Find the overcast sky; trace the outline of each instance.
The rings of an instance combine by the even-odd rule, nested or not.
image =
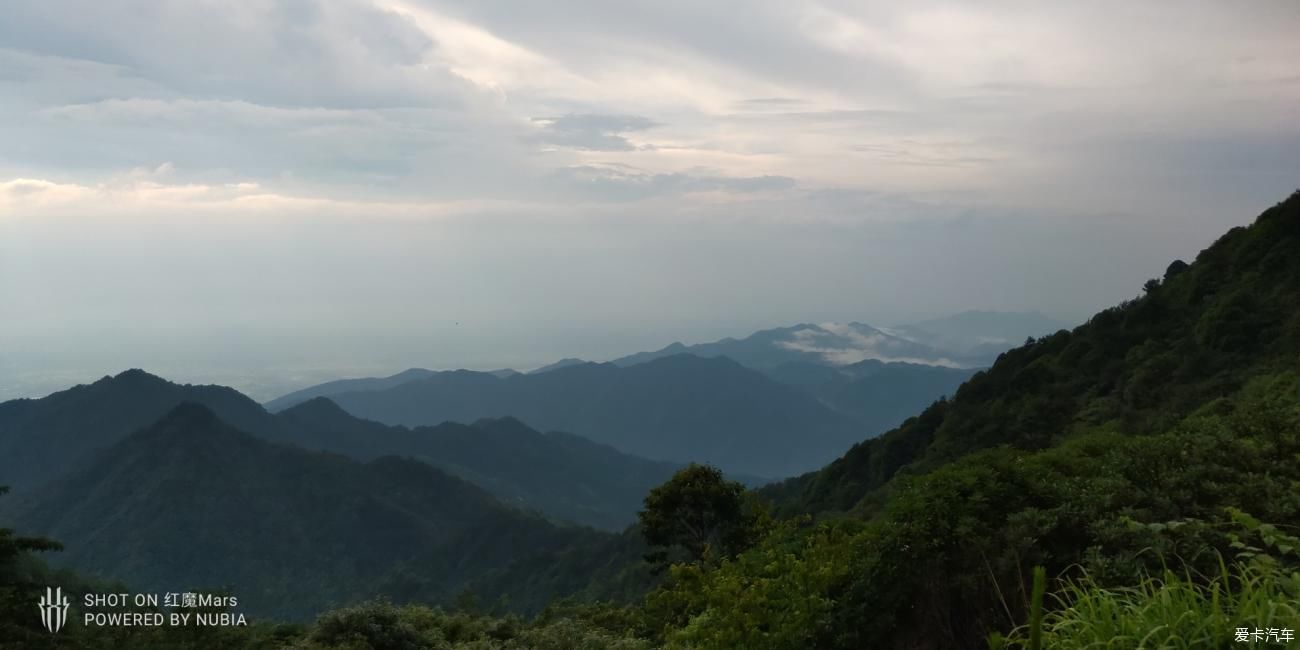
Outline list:
[[[430,367],[529,367],[567,356],[602,359],[679,340],[695,342],[803,321],[861,321],[884,326],[969,309],[1036,310],[1073,321],[1134,294],[1174,258],[1186,258],[1300,186],[1300,2],[1234,3],[874,3],[769,1],[259,1],[16,0],[0,9],[0,400],[139,366],[185,380],[226,379],[256,393],[325,375]]]

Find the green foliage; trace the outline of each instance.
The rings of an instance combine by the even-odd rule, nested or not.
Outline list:
[[[696,564],[732,557],[753,543],[760,515],[746,502],[744,485],[726,479],[717,467],[692,463],[674,474],[670,480],[651,490],[645,498],[645,508],[639,513],[640,529],[647,543],[654,550],[647,557],[655,562],[666,563],[679,557]]]
[[[230,589],[239,598],[242,611],[253,617],[300,621],[328,608],[382,594],[404,602],[446,603],[471,584],[486,603],[508,595],[513,608],[536,611],[550,599],[584,589],[592,578],[591,562],[561,564],[572,572],[550,571],[519,582],[526,590],[494,580],[518,562],[544,567],[536,558],[574,547],[597,548],[614,537],[589,530],[554,526],[541,518],[504,507],[483,490],[423,463],[389,456],[365,464],[339,456],[271,444],[231,428],[203,406],[188,404],[175,409],[168,417],[109,448],[81,470],[42,489],[39,501],[17,508],[12,520],[26,528],[56,537],[68,547],[58,560],[69,566],[88,567],[147,591]]]
[[[948,402],[939,402],[891,432],[859,444],[825,468],[765,491],[780,502],[780,512],[813,512],[859,510],[872,515],[886,499],[881,491],[898,472],[923,473],[972,452],[1006,445],[1025,450],[1042,449],[1108,424],[1133,435],[1164,431],[1202,405],[1242,388],[1252,377],[1300,368],[1300,196],[1299,192],[1261,215],[1252,227],[1232,230],[1199,255],[1192,265],[1171,264],[1163,282],[1148,283],[1146,295],[1101,312],[1073,331],[1061,331],[1002,354],[991,368],[970,378]]]
[[[398,607],[382,601],[368,603],[324,614],[305,636],[290,646],[293,650],[424,650],[569,650],[642,650],[651,647],[647,642],[601,625],[600,618],[609,608],[593,606],[568,612],[563,616],[553,612],[530,621],[511,616],[496,618],[468,612],[451,612],[414,605]]]
[[[1246,229],[1233,229],[1188,266],[1175,265],[1140,298],[1098,314],[1084,327],[1030,341],[897,430],[856,447],[824,470],[765,491],[784,511],[817,513],[770,523],[746,505],[742,489],[709,467],[692,466],[648,496],[641,529],[654,549],[675,549],[667,579],[637,606],[589,605],[549,608],[533,619],[374,602],[331,612],[306,631],[265,627],[244,632],[252,645],[268,642],[300,648],[601,648],[978,648],[1036,648],[1085,648],[1230,648],[1236,627],[1288,627],[1300,619],[1300,538],[1300,297],[1300,197],[1299,192]],[[496,577],[535,592],[552,584],[595,570],[642,587],[649,584],[616,563],[600,566],[598,547],[571,544]],[[413,555],[391,568],[393,581],[412,580],[412,600],[433,592],[416,578],[459,566],[438,553]],[[366,506],[391,504],[423,470],[399,462],[385,469],[382,495],[370,490]],[[482,553],[516,553],[518,547],[493,545],[520,531],[504,523],[455,538]],[[638,549],[625,536],[609,552],[621,558]],[[399,501],[406,513],[430,506],[417,499]],[[380,519],[400,534],[403,517]]]
[[[1046,572],[1044,567],[1038,566],[1033,569],[1033,584],[1030,605],[1030,616],[1028,626],[1028,641],[1027,646],[1028,650],[1042,650],[1043,604],[1046,588]]]
[[[1180,574],[1166,569],[1158,577],[1148,576],[1133,586],[1105,588],[1086,575],[1065,581],[1063,589],[1052,595],[1058,606],[1046,615],[1042,626],[1043,646],[1054,650],[1113,649],[1173,649],[1229,648],[1237,645],[1236,630],[1295,628],[1300,616],[1300,574],[1285,572],[1276,566],[1268,568],[1255,564],[1238,563],[1205,581],[1190,572]],[[1013,630],[1006,642],[1006,648],[1034,648],[1034,626]]]
[[[1105,588],[1135,584],[1141,576],[1161,569],[1159,557],[1185,557],[1195,571],[1213,572],[1217,553],[1237,550],[1278,557],[1297,546],[1277,527],[1258,523],[1256,533],[1240,512],[1252,512],[1265,521],[1300,522],[1300,466],[1300,374],[1281,373],[1254,379],[1235,394],[1201,410],[1161,434],[1130,437],[1102,427],[1040,452],[1001,447],[972,454],[928,473],[898,477],[891,483],[882,512],[866,521],[838,520],[807,527],[784,521],[753,548],[716,567],[675,567],[672,582],[646,599],[647,631],[671,645],[699,647],[974,647],[992,631],[1006,631],[1027,619],[1034,600],[1030,568],[1041,564],[1052,576],[1087,570],[1091,580]]]
[[[705,575],[697,568],[678,567],[677,581],[672,587],[652,597],[675,598],[683,604],[682,610],[692,612],[689,621],[665,635],[668,648],[789,648],[812,647],[834,608],[832,594],[835,587],[843,582],[852,565],[851,557],[860,550],[853,545],[855,532],[861,527],[861,523],[848,521],[821,524],[811,527],[793,521],[783,523],[759,546]],[[693,573],[689,579],[683,579],[685,573]]]

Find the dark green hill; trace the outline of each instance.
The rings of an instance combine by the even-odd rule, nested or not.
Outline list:
[[[251,613],[299,618],[327,607],[379,594],[426,600],[448,600],[467,584],[507,569],[514,561],[598,535],[594,532],[560,528],[502,505],[483,490],[421,462],[388,456],[364,464],[341,456],[272,444],[234,429],[202,405],[182,403],[158,422],[101,451],[84,468],[17,501],[11,518],[22,529],[61,540],[67,550],[52,559],[82,571],[121,579],[138,589],[158,591],[229,587]],[[421,578],[415,587],[399,579],[409,572]]]
[[[1111,422],[1132,433],[1161,431],[1203,404],[1232,393],[1254,376],[1281,369],[1294,369],[1300,356],[1300,197],[1299,193],[1261,214],[1253,226],[1234,228],[1198,255],[1194,263],[1172,262],[1163,278],[1148,282],[1143,296],[1104,311],[1072,331],[1062,331],[1002,354],[991,368],[972,377],[949,401],[936,404],[894,431],[859,444],[828,467],[773,488],[772,494],[785,494],[797,510],[840,510],[850,508],[905,467],[915,473],[977,450],[1003,445],[1032,450],[1052,446],[1081,430]]]
[[[393,424],[415,425],[450,421],[472,421],[487,417],[513,416],[542,429],[568,431],[639,456],[663,460],[712,462],[730,471],[761,476],[787,476],[824,463],[867,434],[858,422],[825,406],[803,391],[774,381],[729,359],[676,355],[624,368],[611,364],[578,364],[545,372],[502,379],[484,373],[450,372],[384,390],[335,395],[334,401],[355,416]]]
[[[621,529],[632,523],[643,498],[650,489],[666,480],[679,467],[675,464],[642,459],[574,435],[555,432],[541,434],[514,418],[486,419],[467,425],[450,422],[428,427],[392,427],[352,417],[326,398],[316,398],[276,414],[290,440],[304,447],[331,450],[365,460],[388,454],[400,454],[430,463],[486,488],[503,501],[523,508],[540,510],[553,517],[608,529]]]
[[[11,484],[18,496],[79,467],[94,453],[151,424],[182,402],[201,403],[241,430],[272,441],[337,452],[367,461],[387,454],[416,457],[484,487],[509,504],[547,513],[552,518],[617,530],[631,522],[645,492],[673,473],[675,465],[637,458],[575,436],[539,433],[516,421],[465,425],[451,423],[409,430],[354,418],[321,397],[274,415],[235,390],[218,386],[179,385],[135,369],[41,398],[0,403],[0,484]]]
[[[1300,569],[1300,558],[1288,536],[1300,523],[1300,358],[1300,196],[1299,192],[1260,215],[1252,226],[1232,229],[1189,264],[1172,262],[1163,277],[1145,282],[1142,296],[1100,313],[1073,331],[1052,334],[1005,353],[956,392],[891,432],[859,444],[824,469],[762,490],[787,515],[817,514],[816,520],[794,516],[734,562],[692,578],[671,595],[656,594],[646,601],[669,612],[661,597],[693,611],[670,620],[672,639],[704,647],[987,648],[989,632],[1006,633],[1028,620],[1032,568],[1041,565],[1049,578],[1047,608],[1070,607],[1069,585],[1083,579],[1104,589],[1149,585],[1169,568],[1186,581],[1204,581],[1234,562],[1271,567],[1281,577]],[[1084,617],[1104,636],[1114,613],[1085,606]],[[1293,588],[1271,595],[1268,607],[1296,602]],[[1181,612],[1169,608],[1166,620],[1175,625]],[[1250,585],[1233,584],[1232,589],[1246,594]],[[1191,636],[1183,647],[1204,646]]]
[[[183,401],[203,404],[221,415],[223,419],[242,430],[263,436],[276,428],[273,418],[254,401],[232,389],[220,386],[178,385],[137,369],[132,369],[87,385],[81,385],[38,399],[21,399],[0,403],[0,481],[20,492],[25,488],[54,479],[83,460],[96,450],[115,443],[129,433],[152,423]]]

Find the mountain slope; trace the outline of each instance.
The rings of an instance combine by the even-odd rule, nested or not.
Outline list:
[[[383,585],[410,563],[426,581],[415,598],[446,599],[468,582],[485,577],[532,553],[557,548],[594,533],[567,531],[500,505],[485,491],[419,462],[387,456],[364,464],[338,456],[267,443],[230,427],[204,406],[183,403],[155,424],[109,447],[71,475],[25,497],[11,518],[24,528],[61,540],[67,548],[58,561],[80,569],[124,580],[141,590],[229,587],[250,614],[303,617],[330,605],[388,592]]]
[[[1039,339],[1005,354],[962,386],[951,400],[938,403],[891,432],[864,442],[824,469],[763,490],[785,513],[824,515],[811,527],[796,517],[730,564],[693,582],[676,597],[685,608],[700,602],[673,640],[704,646],[859,648],[989,648],[991,631],[1003,634],[1029,620],[1028,576],[1040,565],[1049,581],[1045,608],[1071,608],[1079,579],[1108,590],[1138,587],[1159,600],[1169,595],[1150,586],[1167,572],[1189,577],[1220,576],[1230,562],[1274,569],[1280,578],[1300,568],[1289,533],[1300,517],[1300,313],[1300,192],[1241,228],[1234,228],[1199,255],[1192,265],[1174,261],[1161,279],[1146,282],[1143,296],[1100,313],[1078,328]],[[1289,586],[1262,598],[1271,608],[1296,602]],[[1114,629],[1112,612],[1093,609],[1089,617],[1100,629]],[[1245,581],[1227,587],[1241,595],[1259,593]],[[1170,623],[1186,612],[1168,608]],[[1189,636],[1185,647],[1205,645]]]
[[[527,374],[539,374],[566,367],[583,364],[589,362],[576,358],[568,357],[532,370]]]
[[[624,368],[609,364],[580,364],[533,375],[522,375],[503,379],[465,371],[446,373],[383,391],[349,393],[335,396],[336,403],[355,416],[393,424],[415,425],[446,421],[473,421],[487,417],[513,416],[540,428],[572,432],[632,454],[660,460],[712,462],[730,471],[763,476],[785,476],[812,468],[835,456],[865,433],[857,422],[824,406],[810,396],[727,359],[678,355]]]
[[[1300,192],[1261,215],[1250,228],[1233,228],[1188,265],[1178,260],[1170,265],[1163,279],[1148,281],[1144,296],[1099,313],[1072,332],[1062,331],[1002,354],[991,368],[972,377],[949,401],[935,404],[894,431],[861,443],[822,470],[771,488],[769,494],[782,495],[798,510],[849,509],[905,467],[914,473],[980,449],[1003,445],[1035,450],[1054,445],[1078,431],[1111,423],[1135,433],[1163,430],[1206,402],[1231,394],[1252,377],[1276,370],[1295,369],[1300,355]]]
[[[383,390],[407,382],[432,376],[436,371],[419,368],[412,368],[384,378],[366,378],[344,379],[327,382],[289,393],[264,403],[265,408],[273,413],[317,397],[325,397],[341,393],[356,391]]]
[[[524,508],[540,510],[556,518],[609,529],[621,529],[633,522],[646,492],[668,479],[679,466],[630,456],[578,436],[555,432],[542,434],[513,418],[478,421],[470,425],[447,422],[435,426],[414,428],[392,427],[352,417],[326,398],[315,398],[278,413],[276,417],[284,423],[285,439],[303,447],[329,450],[365,460],[393,453],[421,460],[487,489],[503,501]]]
[[[828,380],[808,386],[809,390],[823,401],[840,411],[853,416],[866,425],[866,431],[882,432],[897,426],[910,417],[920,412],[941,397],[952,395],[960,385],[974,374],[977,370],[903,363],[884,363],[874,360],[868,360],[835,369],[838,375]]]
[[[985,311],[968,311],[944,317],[891,328],[890,332],[932,347],[949,351],[962,358],[976,360],[980,366],[990,365],[1000,353],[1023,343],[1026,339],[1043,336],[1068,328],[1068,324],[1035,312],[1018,313]]]
[[[547,513],[551,517],[604,528],[620,528],[631,521],[646,491],[673,473],[673,465],[633,457],[595,443],[559,434],[541,434],[516,422],[511,426],[482,423],[472,426],[451,424],[414,431],[356,419],[319,397],[274,416],[240,393],[225,387],[178,385],[136,369],[37,399],[0,403],[0,483],[12,485],[19,494],[61,476],[101,449],[150,424],[182,402],[201,403],[238,428],[269,440],[340,453],[366,460],[389,454],[414,456],[485,487],[511,504]]]
[[[181,402],[188,401],[205,405],[242,430],[261,435],[269,434],[277,427],[273,418],[254,401],[232,389],[220,386],[178,385],[133,368],[114,377],[105,377],[89,385],[81,385],[38,399],[21,399],[0,403],[0,475],[6,484],[18,489],[48,481],[85,458],[95,450],[113,444],[129,433],[153,422]]]

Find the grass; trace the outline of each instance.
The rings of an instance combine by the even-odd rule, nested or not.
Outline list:
[[[1167,570],[1160,577],[1148,576],[1134,587],[1102,588],[1086,576],[1064,581],[1061,589],[1051,596],[1059,606],[1042,616],[1042,626],[1022,625],[1005,638],[990,637],[991,648],[1024,649],[1041,647],[1055,650],[1164,649],[1172,650],[1243,647],[1236,639],[1237,628],[1288,629],[1300,635],[1300,574],[1287,572],[1278,565],[1252,562],[1234,564],[1231,569],[1221,563],[1221,574],[1205,580]],[[1252,648],[1300,648],[1300,642],[1244,642]]]

